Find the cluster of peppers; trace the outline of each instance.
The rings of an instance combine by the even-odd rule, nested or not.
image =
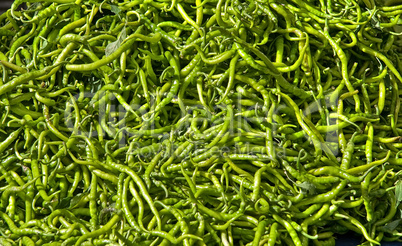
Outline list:
[[[383,241],[399,241],[402,235],[402,219],[399,206],[402,196],[401,122],[399,122],[402,43],[397,28],[402,10],[402,5],[386,6],[372,0],[177,0],[170,1],[124,0],[16,0],[10,9],[0,17],[0,245],[6,245],[269,245],[335,245],[335,237],[351,231],[361,236],[363,245],[376,245]]]

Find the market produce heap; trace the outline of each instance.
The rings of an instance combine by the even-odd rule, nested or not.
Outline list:
[[[400,103],[402,44],[398,27],[402,10],[402,5],[383,6],[383,1],[359,0],[252,0],[185,0],[181,1],[115,0],[16,0],[8,11],[0,16],[0,245],[176,245],[335,245],[335,238],[348,231],[360,235],[365,246],[401,240],[402,158]]]

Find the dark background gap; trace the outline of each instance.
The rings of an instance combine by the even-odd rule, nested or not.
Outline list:
[[[10,8],[10,7],[13,2],[13,0],[0,0],[0,13],[2,13],[6,11],[6,10]]]

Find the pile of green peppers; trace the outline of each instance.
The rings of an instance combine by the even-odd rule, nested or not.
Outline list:
[[[386,241],[402,241],[401,202],[402,198],[402,123],[399,118],[401,102],[402,42],[400,30],[402,6],[395,3],[369,0],[15,0],[11,8],[0,16],[0,245],[129,245],[247,245],[251,246],[294,245],[335,245],[336,239],[346,232],[360,238],[362,245],[377,245]]]

